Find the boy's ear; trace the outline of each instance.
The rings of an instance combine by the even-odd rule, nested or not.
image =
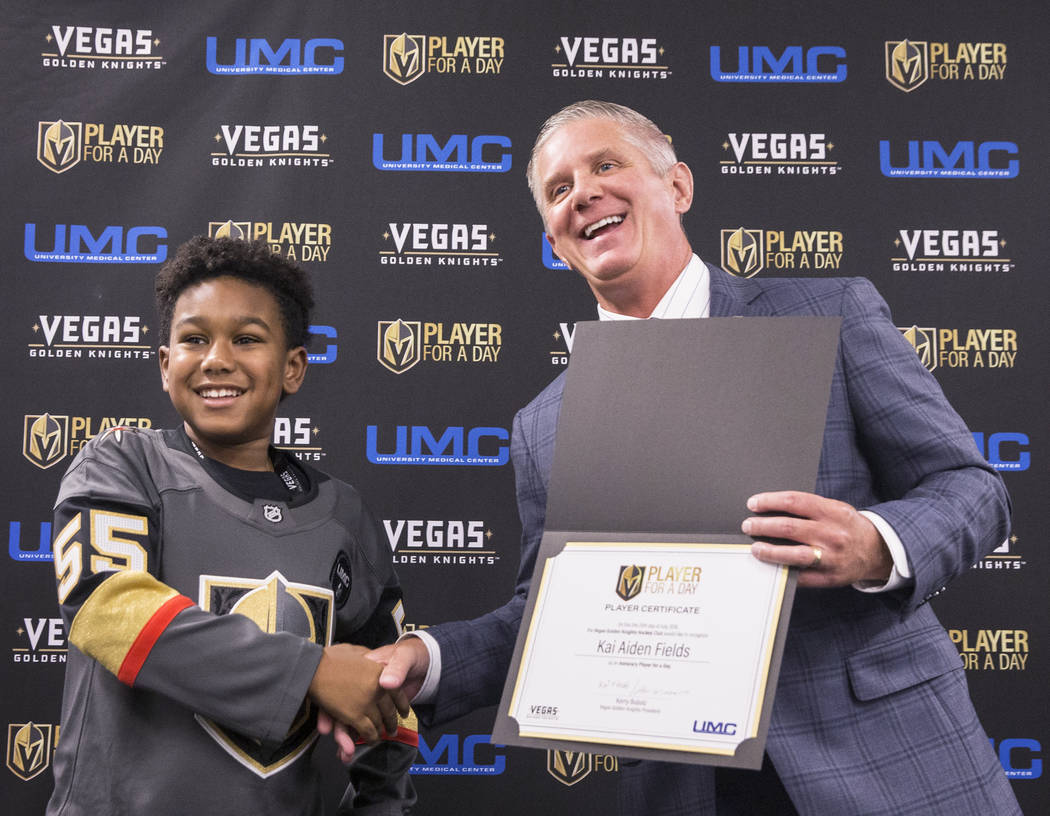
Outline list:
[[[167,370],[169,359],[169,347],[161,345],[158,349],[158,360],[160,372],[162,380],[162,387],[165,392],[169,391]]]
[[[304,380],[307,364],[307,352],[304,346],[299,346],[288,350],[285,361],[283,383],[283,390],[286,395],[296,393],[300,388]]]

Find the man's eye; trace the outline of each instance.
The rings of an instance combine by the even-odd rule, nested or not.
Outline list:
[[[568,184],[559,185],[552,189],[551,194],[551,198],[557,198],[561,196],[567,192],[569,188]]]
[[[599,166],[599,170],[602,171],[606,170],[611,169],[615,166],[613,162],[606,161],[608,162],[602,162]]]

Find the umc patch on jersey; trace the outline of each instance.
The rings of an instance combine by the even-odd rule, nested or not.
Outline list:
[[[246,579],[233,577],[201,575],[199,589],[199,603],[202,609],[218,615],[239,613],[253,620],[265,633],[288,632],[324,646],[331,644],[333,627],[333,594],[331,589],[290,582],[277,570],[263,579]],[[239,762],[261,777],[265,778],[286,768],[309,748],[317,737],[315,706],[307,699],[298,712],[286,737],[279,745],[261,744],[256,740],[224,727],[200,715],[195,715],[198,722],[219,745]]]

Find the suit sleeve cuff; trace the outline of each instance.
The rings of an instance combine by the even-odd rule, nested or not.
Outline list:
[[[897,534],[886,520],[874,512],[867,510],[858,511],[875,526],[885,543],[891,555],[893,566],[886,582],[870,581],[863,581],[855,582],[852,586],[859,591],[869,593],[887,592],[904,587],[910,586],[914,583],[904,547]]]

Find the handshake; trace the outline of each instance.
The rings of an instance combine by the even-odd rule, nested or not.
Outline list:
[[[326,646],[309,688],[309,697],[319,704],[318,729],[321,734],[333,733],[341,760],[348,764],[354,752],[355,741],[373,744],[384,734],[394,736],[398,729],[398,716],[407,717],[410,713],[410,703],[421,687],[429,667],[429,653],[420,638],[410,637],[372,651],[364,647],[345,643]]]

